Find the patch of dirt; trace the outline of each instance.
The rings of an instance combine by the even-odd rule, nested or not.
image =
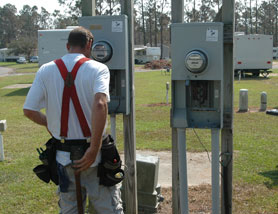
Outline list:
[[[276,189],[271,189],[264,185],[240,184],[233,184],[233,196],[232,207],[233,213],[240,214],[247,214],[251,213],[262,214],[278,214],[278,202],[273,202],[266,203],[262,200],[268,200],[264,197],[268,198],[278,194]],[[201,185],[199,186],[189,187],[188,193],[189,197],[189,209],[190,213],[197,214],[207,214],[211,213],[212,202],[211,197],[211,185]],[[162,188],[162,196],[164,197],[164,201],[160,203],[158,211],[159,214],[172,214],[172,192],[171,188]]]
[[[212,204],[211,197],[211,186],[209,185],[201,185],[199,186],[193,187],[189,187],[188,193],[189,197],[189,209],[190,213],[197,214],[207,214],[211,212],[211,202]],[[171,214],[172,212],[172,189],[170,188],[162,188],[162,195],[164,198],[164,200],[160,205],[158,212],[160,214]]]

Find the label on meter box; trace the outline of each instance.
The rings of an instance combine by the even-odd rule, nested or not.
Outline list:
[[[218,40],[218,30],[213,29],[209,28],[208,28],[206,32],[206,41],[213,42],[217,42]]]

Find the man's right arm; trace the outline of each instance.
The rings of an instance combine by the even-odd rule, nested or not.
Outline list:
[[[105,127],[108,111],[107,99],[106,94],[102,93],[96,93],[94,99],[94,103],[92,109],[92,129],[91,144],[84,155],[80,160],[76,161],[74,167],[79,168],[78,171],[80,172],[85,170],[89,168],[96,159],[96,157],[101,147],[102,143],[102,135]]]

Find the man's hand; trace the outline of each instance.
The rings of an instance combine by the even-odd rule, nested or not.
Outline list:
[[[86,170],[87,169],[95,162],[96,156],[98,154],[94,154],[97,153],[90,147],[89,147],[81,159],[79,160],[74,161],[74,163],[73,167],[77,169],[76,172],[77,173],[79,173]]]

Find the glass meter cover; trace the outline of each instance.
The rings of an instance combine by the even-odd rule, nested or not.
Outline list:
[[[92,51],[91,52],[93,59],[95,59],[97,61],[104,63],[110,60],[112,56],[113,53],[111,45],[107,42],[103,41],[98,41],[100,42],[96,42],[92,47]]]
[[[195,50],[190,52],[186,55],[185,61],[185,65],[188,70],[193,73],[200,73],[205,70],[206,67],[208,62],[206,54],[199,50]]]

